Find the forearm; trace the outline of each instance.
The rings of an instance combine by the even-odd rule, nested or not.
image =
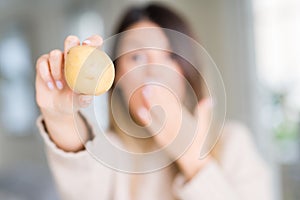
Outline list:
[[[212,158],[209,162],[202,167],[189,181],[186,176],[182,174],[178,174],[175,178],[173,187],[178,198],[184,200],[196,200],[200,199],[211,200],[241,200],[240,195],[238,191],[229,179],[228,174],[224,173],[223,169],[221,167],[217,162],[217,161]],[[250,199],[256,199],[255,197]]]
[[[50,113],[44,110],[41,110],[44,118],[46,128],[48,132],[49,136],[54,143],[61,149],[68,152],[76,152],[84,149],[84,145],[89,139],[89,130],[84,120],[79,113],[72,114],[68,115],[57,115],[53,113]]]
[[[184,176],[186,180],[186,181],[190,181],[197,173],[201,171],[201,169],[211,162],[212,158],[210,155],[209,155],[202,159],[188,155],[183,155],[182,157],[177,160],[177,163],[181,172]],[[199,155],[200,157],[200,154]]]

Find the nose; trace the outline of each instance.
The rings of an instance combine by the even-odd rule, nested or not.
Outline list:
[[[157,65],[159,64],[153,63],[149,64],[148,65],[146,68],[146,75],[151,77],[155,77],[159,75],[160,74],[159,72],[159,68],[161,68]]]
[[[148,50],[148,61],[146,69],[146,72],[147,76],[158,76],[162,73],[159,72],[162,70],[164,61],[162,59],[160,54],[161,54],[159,50],[151,49],[152,50]]]

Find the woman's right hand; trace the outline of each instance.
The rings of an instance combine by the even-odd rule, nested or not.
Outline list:
[[[36,67],[36,97],[37,103],[43,113],[46,113],[53,116],[57,115],[61,116],[74,114],[74,112],[77,112],[80,107],[84,107],[88,106],[91,102],[93,96],[82,95],[76,94],[70,89],[66,83],[64,75],[64,60],[67,53],[72,47],[80,45],[80,40],[75,36],[69,36],[65,39],[64,46],[64,51],[58,50],[59,49],[53,50],[48,54],[44,54],[37,60]],[[97,35],[93,35],[83,42],[82,45],[101,46],[102,42],[102,38]]]
[[[80,107],[87,107],[91,102],[93,98],[92,96],[82,95],[74,93],[68,86],[65,80],[64,73],[64,61],[68,51],[73,47],[80,45],[80,40],[75,36],[69,36],[65,39],[64,46],[64,50],[62,51],[57,49],[50,52],[39,57],[36,63],[36,100],[46,123],[47,129],[52,140],[59,146],[65,150],[74,151],[79,148],[78,139],[77,137],[78,133],[85,138],[87,138],[86,128],[82,119],[78,119],[80,118],[77,113]],[[94,35],[82,42],[82,45],[87,45],[96,47],[101,46],[103,41],[101,37],[97,35]],[[74,123],[75,120],[77,124]]]

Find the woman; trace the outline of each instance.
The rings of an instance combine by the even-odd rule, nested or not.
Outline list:
[[[70,36],[65,39],[64,51],[54,50],[40,57],[37,61],[36,89],[37,93],[36,98],[42,114],[37,122],[41,133],[46,143],[49,163],[62,199],[144,199],[211,199],[271,199],[270,182],[266,166],[257,153],[247,130],[243,127],[235,123],[227,123],[224,128],[223,135],[216,148],[203,159],[198,159],[200,150],[209,125],[211,101],[204,97],[203,88],[200,83],[200,75],[190,64],[171,51],[179,47],[175,41],[164,28],[177,31],[191,37],[191,33],[185,22],[174,12],[162,6],[156,5],[149,5],[142,8],[132,8],[126,12],[116,32],[128,31],[116,40],[112,55],[115,59],[116,78],[110,96],[111,127],[106,134],[116,144],[130,152],[139,153],[148,153],[170,144],[182,132],[187,136],[194,125],[196,135],[193,142],[186,151],[176,152],[180,144],[160,154],[169,158],[173,163],[164,165],[158,170],[144,170],[139,167],[142,163],[134,159],[121,158],[126,161],[113,169],[102,164],[90,154],[90,150],[99,148],[102,153],[114,158],[119,156],[109,153],[101,144],[103,138],[99,139],[97,133],[90,134],[94,125],[87,122],[84,117],[79,113],[79,109],[91,105],[92,97],[73,93],[66,84],[62,72],[65,54],[71,47],[80,45],[79,39],[75,36]],[[93,35],[81,44],[99,47],[103,44],[101,36]],[[146,46],[148,41],[157,48],[135,48]],[[129,159],[129,165],[136,161],[130,171],[125,166]],[[154,109],[157,104],[165,111],[162,115],[159,109]],[[140,172],[149,173],[134,173],[134,169]],[[126,115],[127,108],[130,116]],[[186,100],[192,96],[191,100]]]

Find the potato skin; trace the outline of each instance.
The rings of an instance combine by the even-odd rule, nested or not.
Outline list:
[[[88,46],[77,46],[70,49],[66,55],[64,72],[66,81],[69,87],[74,91],[81,94],[92,95],[100,95],[104,93],[109,90],[113,83],[115,75],[114,64],[106,53],[94,47]]]

